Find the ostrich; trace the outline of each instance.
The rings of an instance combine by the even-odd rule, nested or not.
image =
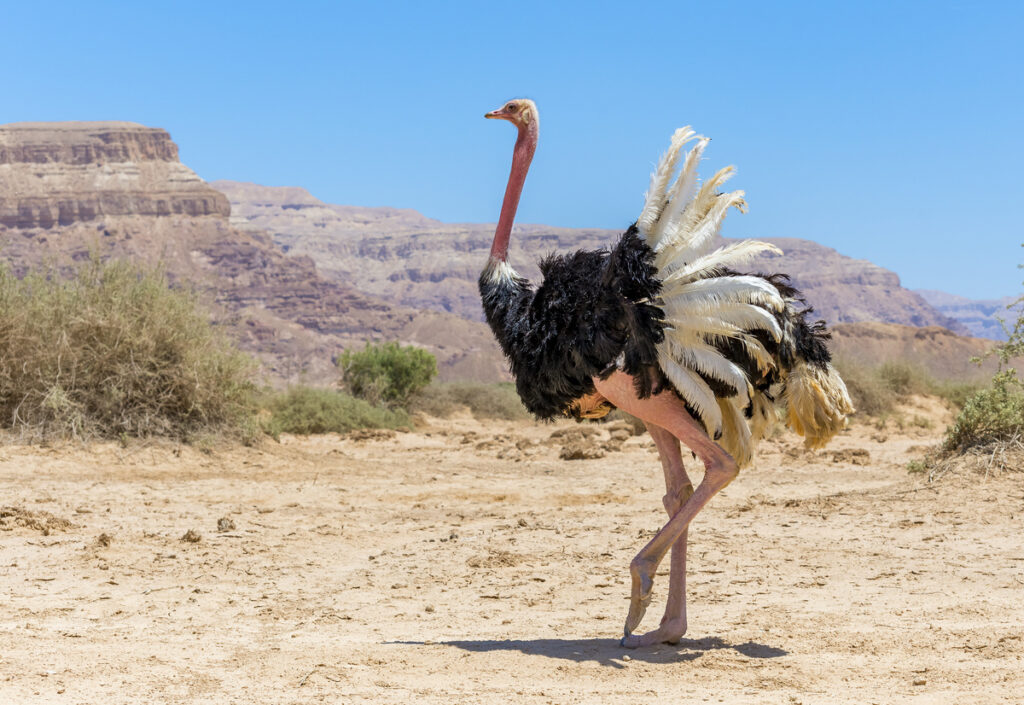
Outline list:
[[[642,420],[656,444],[667,485],[663,503],[670,519],[630,563],[631,596],[621,645],[634,648],[665,642],[677,643],[686,631],[685,569],[688,527],[694,516],[752,460],[753,450],[781,406],[789,426],[812,448],[824,446],[843,426],[853,409],[844,383],[831,365],[824,322],[807,323],[810,310],[784,274],[742,274],[734,268],[760,252],[782,252],[771,244],[746,239],[711,251],[728,208],[746,209],[742,191],[718,192],[735,169],[727,166],[701,185],[695,172],[708,141],[687,127],[674,131],[669,148],[655,168],[641,213],[611,249],[549,256],[540,263],[543,281],[534,287],[506,262],[514,216],[538,139],[540,117],[533,101],[517,98],[484,116],[509,121],[518,129],[510,174],[490,254],[478,282],[486,319],[509,362],[523,405],[538,418],[600,418],[616,407]],[[656,568],[671,551],[667,608],[657,629],[633,635],[650,603]],[[695,491],[684,469],[680,442],[706,467]],[[683,158],[683,146],[694,143]]]

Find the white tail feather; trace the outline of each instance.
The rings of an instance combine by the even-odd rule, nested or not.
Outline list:
[[[700,302],[715,303],[748,303],[771,308],[776,311],[781,311],[786,305],[778,291],[771,283],[762,278],[744,275],[740,276],[706,278],[681,284],[668,280],[662,295],[663,300],[679,305],[696,304]]]
[[[729,326],[735,334],[753,330],[764,330],[769,332],[777,342],[781,339],[782,331],[773,315],[758,307],[748,304],[726,303],[683,308],[666,302],[663,308],[668,319],[675,328],[690,328],[696,331],[716,334],[722,327]]]
[[[743,240],[720,248],[689,263],[682,261],[667,263],[667,268],[658,271],[665,283],[678,281],[685,282],[707,276],[722,268],[735,267],[764,252],[781,255],[782,251],[773,244],[752,240]]]
[[[694,198],[697,184],[697,168],[704,151],[709,140],[702,137],[687,155],[682,171],[672,187],[670,199],[650,231],[650,241],[659,245],[666,237],[671,237],[677,232],[678,224],[685,210]]]
[[[718,404],[723,418],[722,433],[719,443],[725,451],[731,455],[739,467],[744,467],[752,461],[754,448],[751,430],[741,410],[735,399],[718,399]]]
[[[662,350],[659,350],[659,364],[674,386],[697,414],[704,425],[709,435],[713,438],[720,435],[722,422],[721,413],[713,392],[704,380],[695,372],[681,365]]]
[[[669,184],[674,174],[682,147],[696,137],[696,133],[688,126],[676,130],[671,139],[669,150],[661,157],[655,170],[652,174],[649,188],[645,196],[645,203],[637,222],[638,227],[644,235],[650,232],[665,206]]]
[[[750,385],[746,375],[737,365],[727,359],[715,348],[707,344],[697,345],[680,346],[668,340],[668,348],[672,354],[673,359],[683,363],[687,367],[707,378],[717,379],[736,389],[739,395],[743,400],[744,406],[749,400],[749,389]]]
[[[665,339],[657,346],[661,369],[713,437],[742,467],[752,461],[754,443],[763,436],[777,417],[772,395],[764,390],[755,390],[746,370],[722,353],[723,344],[739,344],[762,376],[770,375],[779,363],[758,338],[757,332],[766,331],[777,343],[792,344],[793,321],[778,288],[762,277],[721,274],[764,252],[782,254],[780,249],[769,243],[747,240],[726,245],[710,252],[730,207],[745,211],[744,191],[720,192],[721,187],[736,171],[728,166],[698,186],[697,168],[709,141],[687,127],[675,131],[668,151],[659,159],[636,227],[655,253],[654,261],[664,288],[655,302],[666,315]],[[823,444],[842,427],[846,415],[853,411],[844,383],[830,366],[812,366],[801,360],[790,370],[777,371],[786,379],[783,400],[787,407],[789,423],[813,448]],[[737,390],[737,395],[717,399],[709,384],[717,381]],[[688,152],[678,176],[673,180],[684,145],[696,139],[697,143]]]

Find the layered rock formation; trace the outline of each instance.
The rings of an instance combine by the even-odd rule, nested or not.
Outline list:
[[[230,216],[230,206],[222,194],[206,186],[198,176],[179,161],[177,148],[166,131],[126,122],[69,123],[14,123],[0,128],[0,225],[18,229],[62,227],[112,216]]]
[[[1016,301],[1018,297],[1006,297],[994,300],[974,300],[935,290],[916,290],[918,294],[932,306],[944,314],[956,319],[966,326],[973,336],[998,340],[1006,340],[1007,336],[1000,319],[1011,326],[1019,314],[1019,306],[1011,310],[1007,309]]]
[[[280,188],[220,181],[210,184],[226,194],[232,202],[232,222],[239,227],[265,230],[287,251],[309,255],[326,275],[349,283],[373,295],[384,296],[408,306],[451,312],[471,320],[483,320],[475,282],[489,250],[494,225],[482,224],[450,224],[430,219],[412,210],[342,206],[323,203],[301,188]],[[897,274],[866,261],[849,258],[831,249],[806,240],[783,238],[769,239],[785,251],[784,257],[765,257],[751,264],[751,271],[787,271],[821,317],[830,322],[883,321],[915,326],[942,326],[963,334],[967,332],[963,325],[937,311],[915,293],[901,287]],[[511,242],[510,260],[525,277],[538,277],[537,260],[548,252],[606,247],[620,235],[618,231],[525,225],[517,227]]]
[[[342,348],[371,339],[397,340],[426,347],[437,355],[444,377],[501,379],[505,366],[486,326],[446,314],[393,305],[335,280],[322,277],[310,257],[289,256],[264,233],[239,230],[229,223],[230,207],[226,198],[178,161],[178,150],[166,131],[129,123],[25,123],[0,126],[0,239],[3,257],[17,272],[42,264],[67,268],[93,253],[103,257],[124,257],[165,267],[172,281],[194,285],[207,293],[217,318],[278,377],[336,378],[330,359]]]

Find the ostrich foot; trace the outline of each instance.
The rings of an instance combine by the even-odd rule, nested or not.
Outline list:
[[[620,642],[621,646],[632,649],[650,646],[664,643],[677,644],[688,629],[685,617],[668,620],[664,620],[660,626],[654,630],[641,635],[627,634]]]
[[[633,631],[640,623],[652,599],[653,587],[653,578],[656,567],[639,560],[635,560],[629,565],[632,578],[631,600],[624,630],[624,639],[630,637]]]

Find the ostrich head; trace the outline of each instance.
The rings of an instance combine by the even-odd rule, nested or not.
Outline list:
[[[538,121],[538,114],[536,106],[532,100],[526,99],[512,99],[499,109],[486,113],[485,117],[491,119],[501,119],[509,121],[521,130],[531,126],[535,128]]]

